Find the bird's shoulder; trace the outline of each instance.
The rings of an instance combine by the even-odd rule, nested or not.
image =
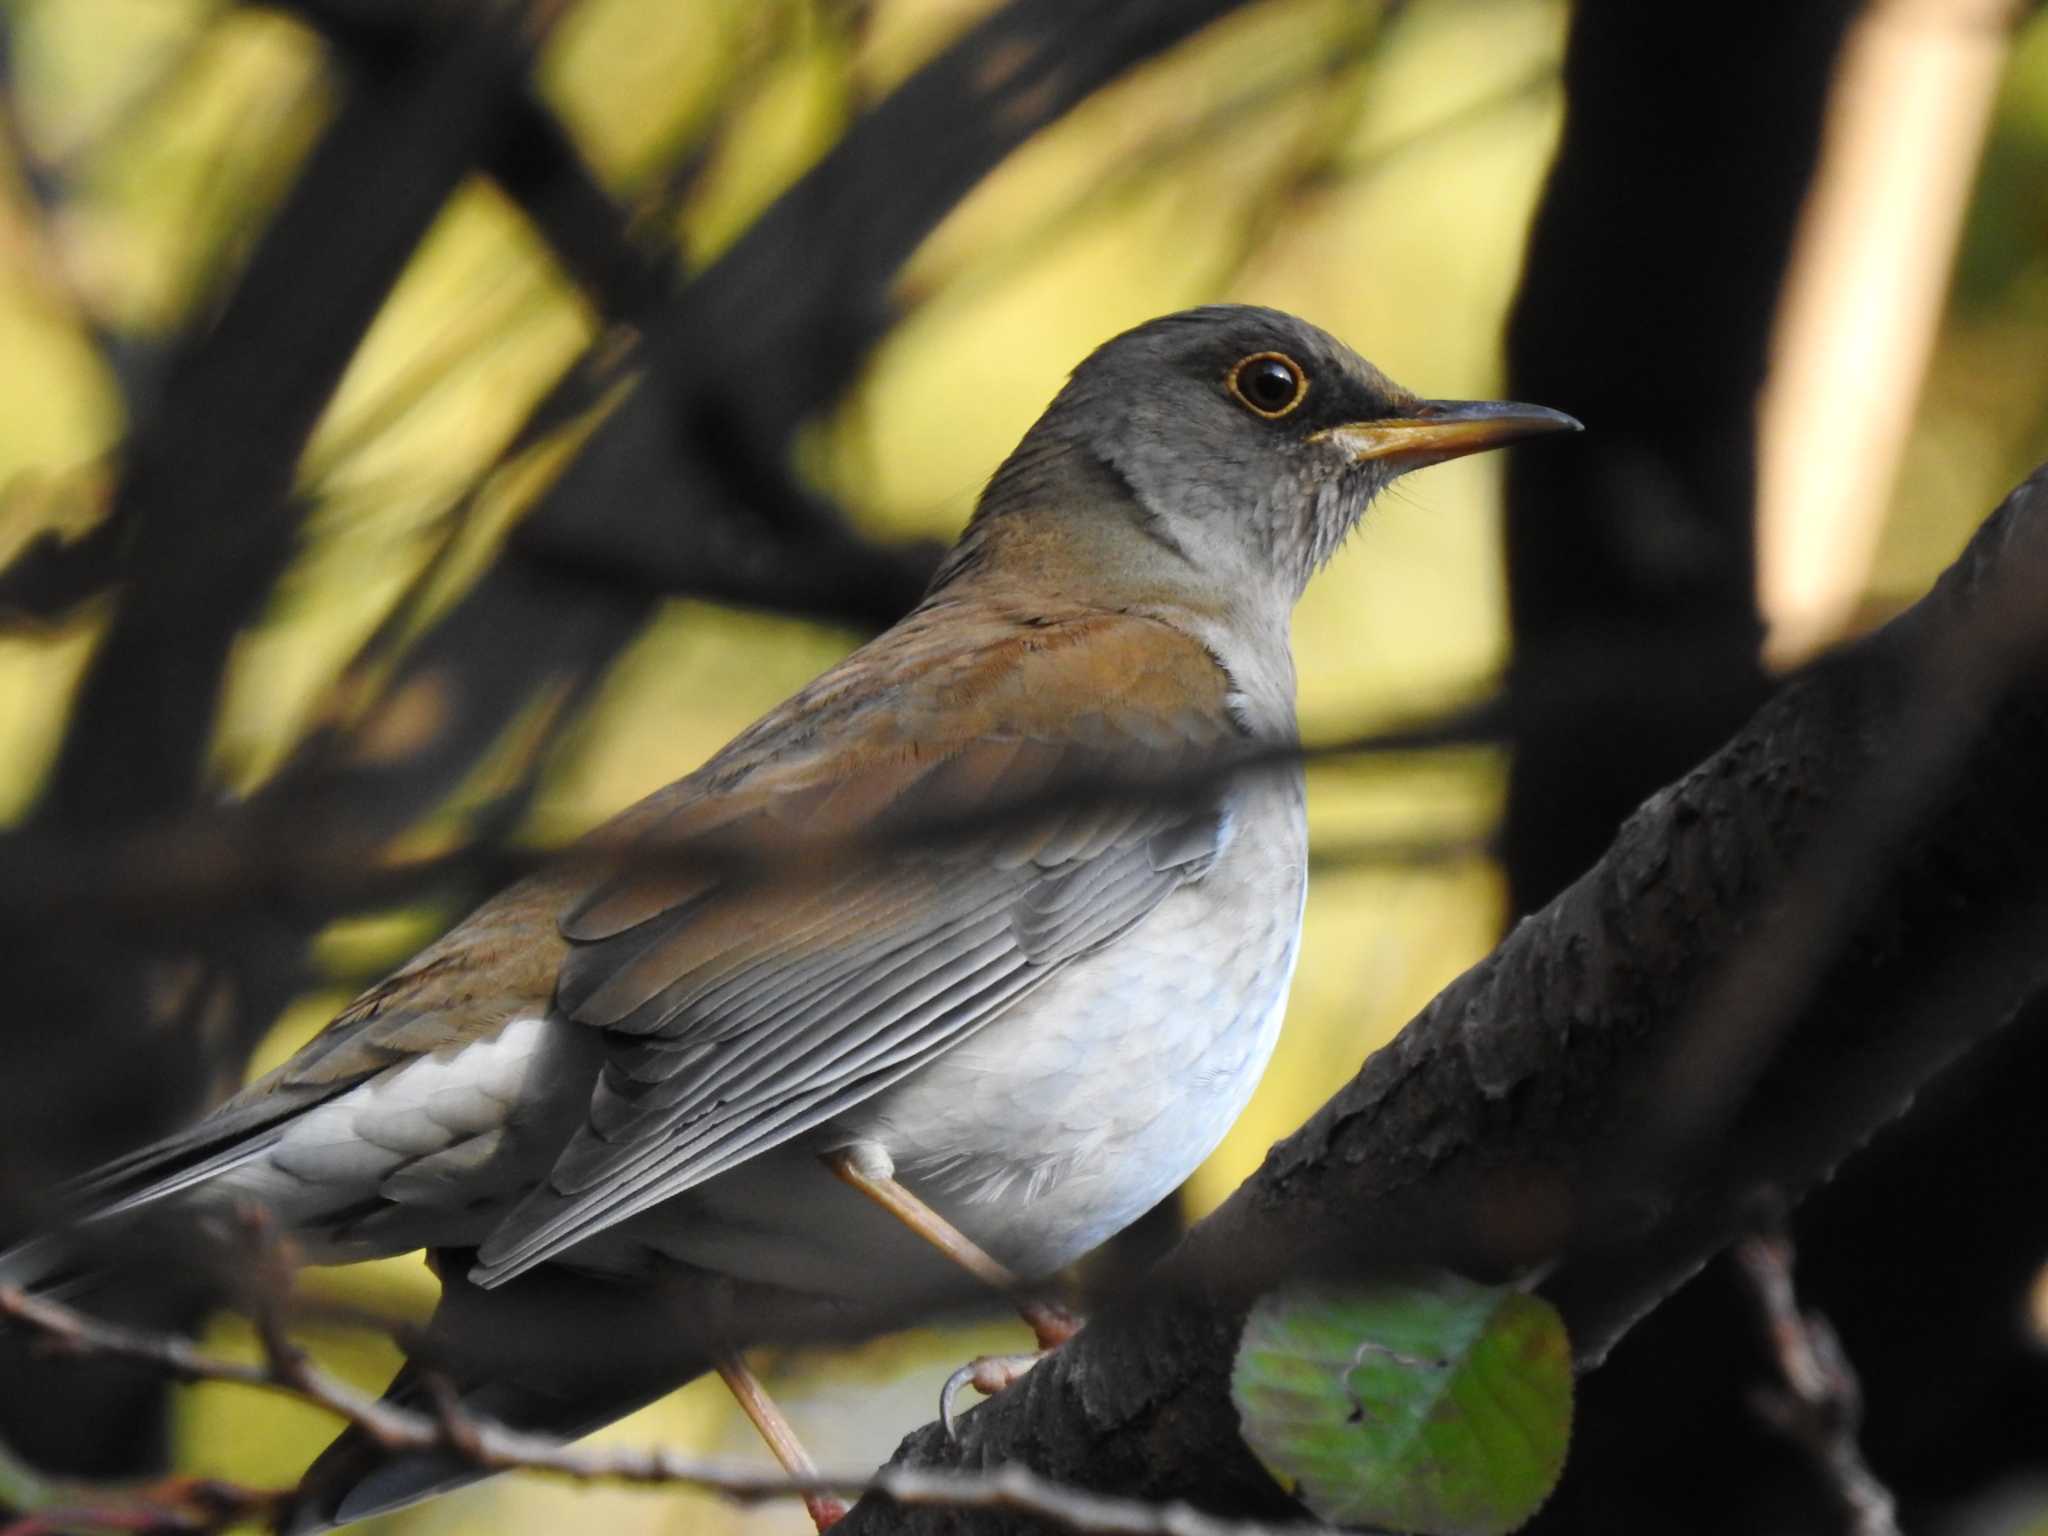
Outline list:
[[[711,799],[748,803],[835,782],[928,772],[932,759],[994,743],[1034,742],[1087,754],[1145,753],[1225,742],[1239,736],[1231,678],[1213,652],[1190,632],[1150,613],[972,594],[932,600],[754,723],[695,773],[644,800],[611,824],[612,835],[653,831],[676,811]]]

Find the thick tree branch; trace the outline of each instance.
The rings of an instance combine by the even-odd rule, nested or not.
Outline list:
[[[2038,766],[2048,755],[2048,620],[2037,599],[2048,577],[2048,469],[2011,496],[1933,593],[1885,630],[1784,688],[1726,748],[1640,809],[1599,864],[1447,989],[1153,1274],[1013,1389],[967,1416],[957,1445],[929,1425],[898,1450],[897,1465],[978,1467],[1019,1462],[1062,1481],[1147,1499],[1172,1492],[1216,1513],[1277,1518],[1288,1504],[1240,1445],[1227,1391],[1229,1364],[1247,1299],[1284,1278],[1423,1261],[1494,1275],[1550,1271],[1542,1287],[1562,1308],[1588,1369],[1628,1327],[1740,1232],[1756,1189],[1800,1197],[1903,1108],[1933,1074],[1973,1042],[2040,1002],[2048,979],[2048,804],[2039,793]],[[1668,1126],[1673,1071],[1700,1039],[1717,1039],[1743,1055],[1734,1087],[1674,1145]],[[846,1531],[924,1529],[926,1516],[862,1503]],[[1818,881],[1830,897],[1831,922],[1810,936],[1786,921]],[[1824,866],[1859,836],[1870,847],[1839,886]],[[1728,1030],[1727,1007],[1770,1015],[1762,1034]],[[1960,735],[1932,747],[1902,734],[1940,721]],[[1749,966],[1761,991],[1729,998],[1720,987]],[[1766,961],[1788,944],[1806,952],[1784,968]]]

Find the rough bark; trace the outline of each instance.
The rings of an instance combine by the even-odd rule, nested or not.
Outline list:
[[[957,1445],[930,1426],[905,1441],[897,1462],[981,1467],[1014,1460],[1089,1487],[1245,1514],[1287,1515],[1289,1505],[1242,1448],[1228,1396],[1228,1367],[1243,1309],[1258,1290],[1297,1276],[1424,1261],[1484,1274],[1536,1274],[1564,1313],[1585,1368],[1740,1230],[1760,1189],[1797,1200],[1903,1109],[1942,1065],[2019,1013],[2048,1007],[2048,807],[2037,786],[2048,745],[2048,619],[2035,599],[2048,575],[2048,468],[2009,498],[1931,595],[1876,635],[1788,685],[1721,751],[1643,806],[1599,863],[1441,994],[1152,1275],[1011,1390],[966,1416]],[[992,1529],[1002,1518],[887,1509],[864,1501],[845,1530]]]

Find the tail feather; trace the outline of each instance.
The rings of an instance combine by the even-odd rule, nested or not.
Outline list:
[[[445,1290],[419,1353],[453,1387],[464,1411],[485,1420],[562,1441],[574,1440],[659,1398],[709,1368],[710,1355],[694,1328],[680,1325],[675,1295],[543,1267],[501,1287],[485,1291],[465,1279],[473,1252],[437,1254]],[[304,1536],[396,1510],[491,1476],[454,1452],[389,1452],[354,1427],[336,1438],[306,1472],[280,1528],[284,1536]],[[384,1401],[427,1413],[435,1407],[424,1367],[408,1362],[384,1393]]]
[[[64,1224],[0,1251],[0,1284],[49,1290],[52,1286],[69,1286],[96,1273],[88,1231],[97,1224],[134,1213],[211,1180],[263,1155],[282,1137],[291,1117],[348,1085],[311,1093],[276,1092],[234,1101],[190,1127],[113,1160],[60,1186],[50,1202]]]
[[[115,1159],[65,1185],[59,1196],[66,1206],[94,1218],[130,1210],[183,1191],[260,1156],[276,1144],[295,1115],[352,1084],[317,1093],[276,1092],[233,1100],[190,1127]]]
[[[306,1471],[280,1530],[282,1536],[307,1536],[399,1510],[496,1475],[451,1451],[395,1454],[382,1449],[367,1435],[351,1428],[332,1442]],[[458,1395],[465,1414],[568,1443],[645,1406],[709,1367],[700,1362],[680,1367],[675,1379],[643,1384],[634,1391],[605,1390],[570,1396],[509,1381],[488,1382]],[[398,1374],[384,1395],[386,1401],[428,1413],[434,1407],[420,1371],[409,1365]]]

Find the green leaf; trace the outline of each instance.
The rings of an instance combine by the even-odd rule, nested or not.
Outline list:
[[[1563,1467],[1571,1423],[1571,1353],[1562,1321],[1548,1302],[1511,1288],[1483,1286],[1449,1274],[1432,1272],[1384,1278],[1362,1286],[1289,1289],[1264,1296],[1251,1311],[1233,1364],[1232,1391],[1246,1442],[1273,1476],[1318,1516],[1333,1523],[1439,1536],[1500,1536],[1528,1520],[1554,1487]]]

